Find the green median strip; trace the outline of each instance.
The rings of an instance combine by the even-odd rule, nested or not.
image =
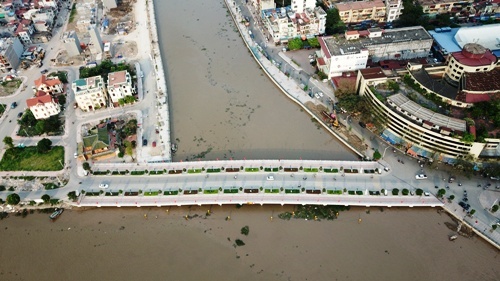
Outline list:
[[[224,189],[224,193],[238,193],[239,190],[237,189]]]
[[[191,174],[194,173],[201,173],[202,171],[202,169],[189,169],[187,172]]]
[[[265,193],[278,193],[281,191],[278,189],[265,189]]]
[[[166,195],[177,195],[178,193],[178,191],[164,191],[163,194]]]
[[[258,172],[259,170],[259,168],[245,168],[245,172]]]
[[[213,190],[204,190],[203,193],[206,194],[218,194],[219,190],[217,189]]]

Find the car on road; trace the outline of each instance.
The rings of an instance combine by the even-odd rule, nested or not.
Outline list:
[[[78,158],[78,153],[76,152],[75,151],[74,156],[75,159]]]
[[[106,189],[110,186],[108,184],[102,183],[100,185],[99,183],[99,188],[102,189]]]
[[[41,71],[41,74],[45,74],[49,72],[47,71],[49,70],[45,69]]]
[[[156,147],[156,141],[153,141],[152,143],[152,147]]]
[[[143,146],[147,146],[148,142],[147,139],[143,139],[142,144]]]
[[[424,174],[419,174],[414,177],[418,180],[424,179],[427,179],[427,176]]]
[[[464,190],[464,197],[468,197],[466,196],[468,195],[466,190]]]
[[[360,127],[365,128],[366,128],[366,124],[360,121],[359,123],[358,123]]]
[[[16,103],[18,102],[12,102],[11,105],[11,109],[12,109],[16,108],[18,104]]]
[[[495,177],[493,176],[489,178],[492,180],[500,180],[500,177]]]
[[[18,120],[19,119],[23,116],[23,112],[19,112],[17,116]]]
[[[426,196],[430,196],[430,193],[428,192],[424,192],[425,197]]]
[[[268,175],[266,179],[269,181],[274,181],[274,176],[270,175],[269,177]]]

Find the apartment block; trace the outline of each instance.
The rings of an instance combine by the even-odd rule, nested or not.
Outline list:
[[[24,51],[24,47],[18,38],[14,37],[15,38],[4,38],[0,39],[0,71],[4,73],[9,72],[12,70],[16,70],[20,63],[20,58]]]
[[[341,20],[345,23],[358,23],[362,22],[366,20],[371,20],[377,22],[384,22],[386,18],[386,5],[380,0],[375,0],[373,1],[367,1],[347,2],[335,3],[334,6],[338,10]]]
[[[84,112],[91,111],[107,106],[107,98],[106,89],[103,78],[100,76],[95,76],[87,78],[75,80],[72,84],[72,88],[74,96],[79,108]]]

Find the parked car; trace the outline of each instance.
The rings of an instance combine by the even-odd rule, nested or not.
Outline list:
[[[19,119],[23,116],[23,112],[19,112],[17,116],[18,120]]]
[[[11,109],[13,109],[17,107],[17,102],[12,102],[11,105]]]
[[[101,183],[100,185],[99,183],[99,188],[102,189],[106,189],[110,186],[107,184]]]
[[[143,139],[142,144],[143,146],[147,146],[148,142],[147,139]]]
[[[41,71],[41,74],[45,74],[49,72],[47,71],[49,70],[45,69]]]
[[[274,181],[274,176],[270,175],[271,176],[267,176],[267,180],[270,181]]]
[[[152,143],[152,147],[156,147],[156,141],[153,141]]]
[[[366,128],[366,124],[360,121],[359,123],[358,123],[360,127],[365,128]]]
[[[414,177],[418,180],[423,179],[427,179],[427,176],[424,174],[419,174]]]
[[[430,196],[430,193],[428,192],[424,192],[425,197],[426,196]]]

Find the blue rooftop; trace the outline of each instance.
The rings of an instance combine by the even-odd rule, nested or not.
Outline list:
[[[454,38],[456,34],[460,28],[450,28],[452,29],[448,29],[444,32],[442,32],[442,29],[438,29],[434,31],[429,31],[429,34],[433,37],[435,42],[443,49],[444,49],[449,53],[461,51],[461,47],[457,44]]]

